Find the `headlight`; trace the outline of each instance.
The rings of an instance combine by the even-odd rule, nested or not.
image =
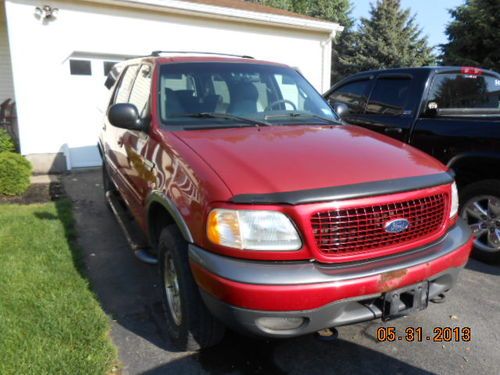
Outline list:
[[[454,182],[452,185],[452,196],[451,205],[450,218],[451,218],[455,217],[458,213],[459,207],[459,199],[457,187],[456,183]]]
[[[243,210],[215,209],[209,213],[207,225],[207,236],[212,243],[233,248],[251,250],[263,250],[278,251],[297,250],[301,248],[302,243],[296,229],[289,218],[280,212],[259,210]]]

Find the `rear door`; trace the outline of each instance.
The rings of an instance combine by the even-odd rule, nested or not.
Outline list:
[[[431,83],[428,96],[414,129],[411,144],[431,154],[446,164],[454,157],[464,153],[491,153],[500,151],[500,76],[493,73],[471,68],[465,68],[451,71],[441,72],[435,75]]]

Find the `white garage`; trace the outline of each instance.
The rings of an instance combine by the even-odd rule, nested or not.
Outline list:
[[[339,25],[300,15],[239,0],[107,0],[45,1],[7,0],[0,5],[0,103],[10,96],[16,101],[21,152],[32,160],[38,172],[52,171],[100,165],[100,160],[96,146],[106,94],[104,83],[106,73],[115,62],[134,56],[146,55],[155,50],[205,51],[249,55],[259,59],[283,62],[296,67],[322,92],[330,86],[331,40],[342,29]]]

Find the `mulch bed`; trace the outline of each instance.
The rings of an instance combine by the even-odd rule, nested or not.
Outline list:
[[[60,199],[65,196],[63,187],[61,182],[53,182],[49,183],[38,183],[32,184],[25,194],[21,196],[12,197],[0,195],[0,204],[24,204],[45,203],[50,201],[54,201]]]

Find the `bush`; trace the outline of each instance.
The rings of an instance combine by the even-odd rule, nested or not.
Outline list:
[[[15,150],[15,145],[11,137],[5,129],[0,129],[0,153],[3,152],[14,152]]]
[[[32,171],[31,163],[21,155],[13,152],[0,152],[0,195],[14,196],[24,194],[30,185],[30,179]]]

